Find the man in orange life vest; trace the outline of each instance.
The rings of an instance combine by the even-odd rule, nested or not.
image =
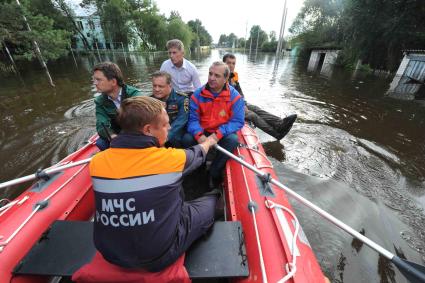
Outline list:
[[[187,126],[188,133],[183,138],[186,144],[190,144],[189,138],[195,144],[195,140],[200,143],[207,139],[207,136],[214,136],[219,140],[218,144],[222,147],[231,152],[237,147],[238,143],[236,132],[242,128],[244,124],[244,101],[241,95],[231,86],[227,82],[230,72],[228,67],[224,62],[216,61],[209,67],[208,83],[195,91],[190,100],[188,127]],[[216,186],[220,182],[222,175],[222,170],[229,157],[218,151],[212,163],[210,169],[210,185]]]
[[[278,140],[281,140],[290,130],[298,115],[294,114],[290,115],[282,119],[254,105],[250,104],[246,102],[245,115],[246,120],[252,123],[263,131],[272,136]],[[231,85],[243,96],[244,95],[240,86],[238,75],[239,74],[235,71],[236,59],[235,55],[229,53],[224,55],[223,62],[228,65],[230,70],[229,83]]]
[[[141,268],[154,272],[162,270],[176,261],[188,248],[193,242],[207,231],[214,221],[215,208],[218,196],[214,190],[202,197],[185,203],[181,195],[183,177],[193,171],[203,163],[210,147],[217,143],[214,136],[206,137],[199,145],[186,149],[163,148],[170,126],[168,116],[161,101],[151,97],[140,97],[124,99],[118,112],[118,121],[122,130],[111,142],[111,148],[95,155],[90,163],[90,169],[95,195],[94,241],[97,249],[108,262],[126,268]]]

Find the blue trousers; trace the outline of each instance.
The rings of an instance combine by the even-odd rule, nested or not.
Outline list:
[[[228,156],[218,151],[217,154],[211,165],[210,170],[210,176],[215,179],[220,179],[222,175],[222,171],[224,168],[226,163],[229,158]],[[218,143],[221,147],[232,153],[238,145],[238,138],[236,133],[232,133],[222,138]],[[182,142],[190,146],[196,145],[197,143],[193,136],[187,132],[182,138]],[[203,133],[208,137],[211,133]]]
[[[180,212],[180,221],[178,226],[175,240],[166,254],[159,259],[143,267],[151,272],[157,272],[162,270],[173,263],[189,248],[192,243],[207,232],[214,222],[214,216],[217,199],[217,195],[207,195],[194,200],[183,203],[182,209]]]

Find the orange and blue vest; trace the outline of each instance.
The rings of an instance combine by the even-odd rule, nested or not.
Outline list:
[[[233,87],[228,84],[225,85],[220,93],[213,93],[207,83],[205,86],[195,91],[190,100],[188,128],[188,132],[194,136],[197,141],[205,132],[211,133],[215,133],[219,139],[235,132],[242,128],[244,124],[244,101],[242,97]]]
[[[156,138],[136,133],[121,133],[111,141],[111,148],[95,155],[90,163],[90,170],[95,196],[94,240],[96,248],[108,262],[127,268],[137,268],[142,267],[164,256],[177,238],[178,225],[182,216],[179,212],[183,208],[182,189],[183,176],[200,166],[205,159],[205,154],[199,145],[186,150],[160,147]]]
[[[239,81],[238,74],[235,70],[234,72],[231,72],[228,81],[228,83],[235,88],[242,97],[244,97],[244,95],[241,88]]]

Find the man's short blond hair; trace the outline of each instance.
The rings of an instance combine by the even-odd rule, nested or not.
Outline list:
[[[175,48],[181,51],[184,51],[184,45],[182,41],[178,39],[173,39],[168,41],[167,40],[166,47],[168,51],[170,48]]]
[[[145,125],[150,124],[154,124],[159,116],[162,112],[164,108],[162,102],[152,97],[140,96],[125,99],[121,104],[120,108],[118,111],[118,122],[124,132],[139,132]]]

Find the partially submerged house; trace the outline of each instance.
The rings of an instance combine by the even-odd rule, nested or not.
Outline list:
[[[78,28],[80,32],[74,36],[73,45],[72,47],[77,50],[86,50],[83,40],[83,35],[91,49],[97,49],[122,50],[131,51],[137,51],[141,44],[142,40],[137,36],[134,41],[126,45],[121,42],[113,42],[110,35],[105,32],[102,26],[100,17],[97,13],[96,9],[93,8],[83,9],[79,7],[75,7],[74,11],[76,14],[75,20]],[[130,24],[131,28],[135,30],[135,26]]]
[[[396,97],[402,99],[410,100],[418,98],[419,99],[425,99],[425,50],[403,50],[404,56],[389,88],[388,93],[391,96]]]
[[[340,52],[340,48],[330,48],[327,47],[323,48],[312,48],[310,57],[307,69],[309,71],[313,71],[320,70],[320,74],[324,75],[328,77],[332,75],[332,71],[337,59]]]

